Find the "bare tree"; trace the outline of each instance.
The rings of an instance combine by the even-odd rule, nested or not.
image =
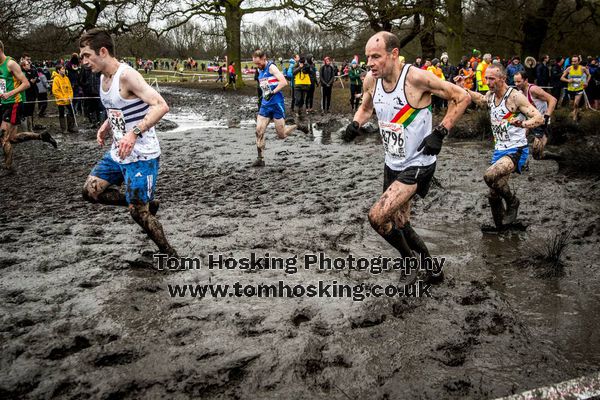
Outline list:
[[[225,21],[224,33],[227,47],[227,56],[229,60],[236,63],[237,85],[242,87],[244,84],[242,78],[240,65],[241,61],[241,30],[242,20],[245,15],[260,12],[265,12],[289,9],[293,7],[293,0],[211,0],[198,2],[194,0],[184,0],[176,4],[171,4],[171,8],[163,15],[170,20],[176,20],[177,22],[168,27],[167,30],[185,24],[192,19],[196,17],[211,18],[223,18]]]

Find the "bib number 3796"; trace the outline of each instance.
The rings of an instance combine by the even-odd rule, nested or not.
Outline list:
[[[118,109],[108,109],[107,111],[109,122],[110,123],[114,138],[119,141],[126,133],[124,113]]]
[[[405,144],[404,129],[403,125],[389,122],[380,122],[379,123],[380,132],[385,152],[389,155],[395,158],[405,158]]]

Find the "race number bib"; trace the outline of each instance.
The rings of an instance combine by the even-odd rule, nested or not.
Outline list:
[[[0,79],[0,94],[5,94],[6,92],[6,80],[4,79]]]
[[[259,84],[263,94],[263,97],[267,96],[272,93],[272,91],[268,82],[268,78],[264,78],[259,81]]]
[[[574,80],[572,84],[573,88],[580,88],[581,86],[581,80],[583,79],[579,78],[573,78]]]
[[[493,119],[491,124],[492,130],[493,135],[496,142],[500,142],[507,141],[510,139],[508,131],[509,125],[509,121],[504,119]]]
[[[379,124],[380,135],[381,135],[385,153],[392,157],[401,159],[405,157],[405,148],[404,125],[390,122],[384,122],[380,121]]]
[[[126,133],[124,113],[119,109],[108,109],[107,114],[115,140],[120,140]]]

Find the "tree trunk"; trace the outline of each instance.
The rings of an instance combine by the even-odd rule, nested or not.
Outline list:
[[[464,33],[464,23],[462,9],[462,0],[446,0],[446,4],[448,16],[446,27],[447,29],[447,49],[449,58],[455,66],[460,61],[463,54],[463,45],[462,40]]]
[[[435,8],[436,4],[435,0],[422,0],[418,3],[423,12],[422,12],[424,19],[423,30],[420,39],[423,57],[428,58],[434,58],[436,49],[435,40]]]
[[[418,36],[421,31],[421,19],[419,14],[418,13],[413,16],[413,23],[411,31],[405,36],[404,37],[400,39],[401,47],[402,48],[403,48],[407,45],[414,39]]]
[[[244,86],[241,64],[241,25],[243,14],[241,7],[242,0],[228,0],[224,2],[226,27],[225,34],[227,49],[227,57],[230,63],[233,60],[236,73],[236,86],[240,87]]]
[[[522,57],[532,56],[539,60],[541,48],[546,37],[549,23],[553,16],[560,0],[543,0],[542,3],[538,9],[527,12],[522,28],[523,36],[522,53]]]

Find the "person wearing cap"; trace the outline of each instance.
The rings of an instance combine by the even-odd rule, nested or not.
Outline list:
[[[453,82],[454,78],[457,74],[458,70],[455,66],[450,63],[449,60],[448,54],[445,52],[441,54],[440,61],[440,67],[447,81]]]
[[[506,68],[507,76],[507,84],[510,86],[514,86],[514,75],[518,72],[525,72],[525,68],[523,66],[520,61],[520,57],[515,55],[512,59],[511,64]]]
[[[321,85],[322,91],[322,112],[324,113],[329,112],[330,107],[331,103],[331,97],[333,85],[335,78],[335,70],[331,64],[331,60],[330,57],[324,57],[324,65],[320,69],[319,77]]]

